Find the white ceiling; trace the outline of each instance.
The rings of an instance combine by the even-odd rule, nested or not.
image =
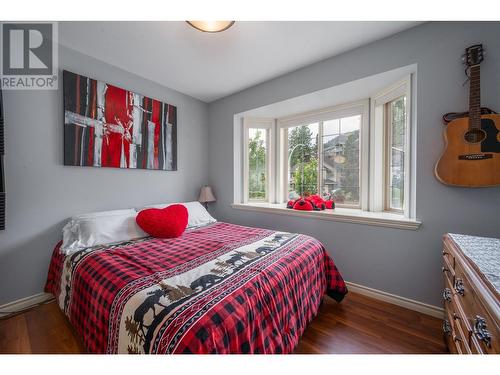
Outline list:
[[[417,25],[418,22],[277,22],[252,22],[238,21],[227,31],[215,34],[203,33],[180,21],[171,22],[59,22],[59,42],[63,45],[206,102],[210,102],[273,78],[346,51],[388,36]]]

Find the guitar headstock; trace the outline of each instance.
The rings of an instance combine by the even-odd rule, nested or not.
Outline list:
[[[473,66],[478,65],[484,60],[484,50],[482,46],[482,44],[477,44],[466,48],[463,57],[464,64],[469,68]]]

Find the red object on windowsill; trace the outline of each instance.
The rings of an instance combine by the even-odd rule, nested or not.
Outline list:
[[[331,199],[325,200],[318,195],[312,195],[305,197],[299,197],[298,199],[287,202],[287,208],[296,210],[309,211],[321,211],[327,209],[335,209],[335,202]]]
[[[179,204],[174,204],[162,209],[152,208],[143,210],[139,212],[136,218],[136,221],[140,228],[150,235],[157,238],[175,238],[181,236],[187,227],[188,219],[188,212],[186,206]]]

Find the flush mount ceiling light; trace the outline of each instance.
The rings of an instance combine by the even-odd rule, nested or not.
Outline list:
[[[236,21],[186,21],[189,25],[202,32],[215,33],[224,31],[231,27]]]

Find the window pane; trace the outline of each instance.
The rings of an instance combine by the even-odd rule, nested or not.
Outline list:
[[[390,209],[404,210],[404,180],[405,150],[406,122],[406,97],[401,97],[389,103],[390,107],[390,148],[389,185]]]
[[[323,150],[322,180],[321,183],[323,196],[331,195],[339,205],[359,205],[359,201],[360,191],[359,187],[360,177],[360,143],[361,115],[358,115],[324,122],[322,142]]]
[[[318,155],[317,140],[319,127],[318,123],[308,124],[309,125],[297,126],[288,128],[288,191],[289,199],[293,199],[306,194],[318,194]]]
[[[248,154],[248,160],[249,164],[248,169],[249,173],[248,180],[248,188],[249,200],[267,200],[267,182],[268,178],[267,173],[268,170],[267,165],[267,129],[250,129],[249,131]]]
[[[335,119],[333,120],[324,121],[323,124],[323,134],[324,136],[333,135],[338,135],[340,131],[340,119]]]

